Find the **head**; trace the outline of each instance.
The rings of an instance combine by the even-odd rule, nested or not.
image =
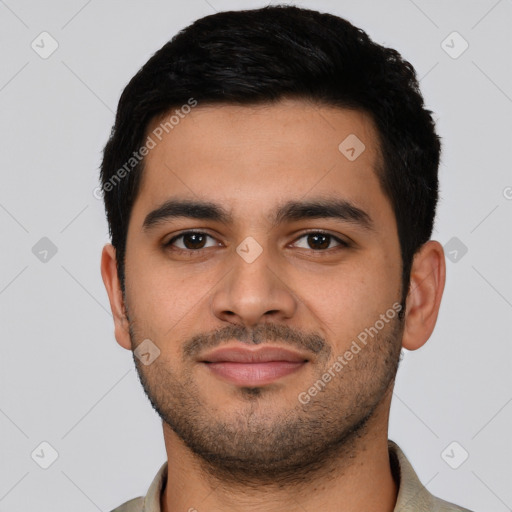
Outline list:
[[[441,246],[430,240],[437,204],[440,145],[430,112],[425,109],[413,68],[394,50],[375,44],[364,32],[339,17],[295,7],[279,6],[247,11],[222,12],[197,20],[157,51],[124,88],[101,167],[101,182],[112,243],[103,250],[102,273],[113,310],[118,343],[133,350],[148,338],[160,354],[149,366],[134,357],[144,389],[168,429],[215,470],[246,475],[294,475],[348,446],[348,440],[363,433],[377,412],[384,423],[401,347],[416,349],[428,339],[435,324],[444,282],[444,262]],[[251,346],[268,343],[291,347],[304,361],[300,369],[275,381],[238,385],[212,374],[206,352],[237,341]],[[299,396],[327,373],[332,376],[322,389]]]

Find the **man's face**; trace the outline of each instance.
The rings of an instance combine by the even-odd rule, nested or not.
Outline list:
[[[363,113],[291,100],[257,107],[199,105],[168,133],[147,156],[141,186],[131,214],[126,247],[126,301],[132,349],[148,338],[161,352],[149,366],[134,358],[144,389],[168,431],[216,469],[250,477],[265,471],[266,475],[298,474],[298,467],[311,467],[345,447],[349,438],[363,432],[366,421],[389,397],[400,354],[402,325],[389,311],[401,298],[401,258],[395,218],[390,203],[380,187],[376,172],[379,161],[377,135],[371,119]],[[225,211],[229,219],[211,215],[211,209],[194,208],[195,216],[147,216],[168,201],[205,202]],[[300,208],[300,203],[334,204],[341,203],[338,217],[311,208]],[[285,348],[288,354],[262,350],[269,347]],[[275,212],[294,201],[299,207],[283,209],[276,219]],[[217,352],[222,348],[242,348],[242,352]],[[364,152],[354,141],[353,134],[365,145]],[[318,383],[329,369],[331,378]],[[156,119],[147,133],[159,125]]]

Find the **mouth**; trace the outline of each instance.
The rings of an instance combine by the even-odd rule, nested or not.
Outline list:
[[[202,357],[200,361],[213,375],[223,380],[239,386],[256,387],[265,385],[297,372],[309,362],[308,358],[303,354],[279,347],[267,347],[252,349],[245,347],[228,347],[215,350]]]

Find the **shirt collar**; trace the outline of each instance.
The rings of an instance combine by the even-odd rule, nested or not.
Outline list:
[[[400,448],[395,442],[388,440],[388,445],[391,469],[398,486],[398,491],[397,500],[394,508],[394,512],[409,512],[420,510],[430,510],[434,508],[434,498],[422,484],[412,466]]]
[[[167,476],[168,462],[166,461],[160,468],[153,481],[152,482],[144,499],[144,505],[141,512],[161,512],[161,505],[160,501],[162,492],[165,486],[167,480]]]

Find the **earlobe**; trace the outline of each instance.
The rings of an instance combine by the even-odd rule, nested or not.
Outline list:
[[[402,343],[403,347],[409,350],[415,350],[424,345],[433,332],[437,319],[445,283],[446,266],[443,248],[439,242],[431,240],[423,245],[414,256],[411,272],[410,286],[406,301],[405,325]]]
[[[129,333],[129,322],[126,313],[126,309],[118,275],[117,268],[116,251],[112,244],[106,244],[102,250],[101,265],[101,274],[107,292],[114,321],[115,336],[118,343],[127,350],[131,350],[131,343]]]

